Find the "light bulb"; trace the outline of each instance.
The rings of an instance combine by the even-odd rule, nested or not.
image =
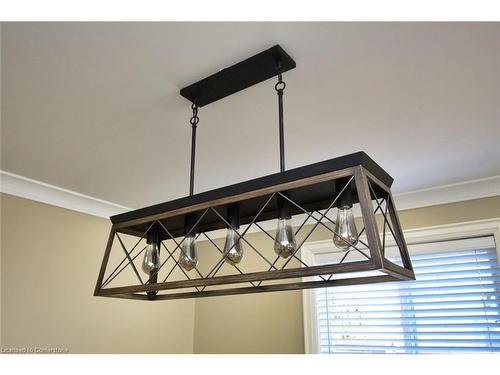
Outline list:
[[[227,223],[228,225],[225,242],[223,253],[225,261],[230,264],[235,265],[241,262],[244,255],[240,236],[237,232],[240,226],[240,210],[238,205],[232,204],[227,207]]]
[[[224,249],[223,253],[225,257],[225,261],[233,265],[240,263],[244,255],[242,245],[238,234],[235,229],[228,228],[227,231]]]
[[[152,272],[158,270],[160,267],[160,258],[158,248],[156,243],[149,243],[146,248],[145,253],[142,264],[142,271],[149,275]]]
[[[181,248],[181,253],[178,262],[181,266],[183,268],[187,271],[189,271],[196,267],[198,263],[197,248],[194,234],[190,234],[192,235],[187,236],[184,241]]]
[[[274,247],[276,254],[284,258],[288,258],[295,252],[296,248],[296,242],[294,232],[291,223],[291,218],[278,218],[278,224],[275,238]]]
[[[346,252],[351,246],[355,246],[358,242],[359,237],[357,229],[355,225],[354,217],[350,206],[343,206],[338,208],[337,218],[335,228],[335,234],[333,238],[333,241],[336,247]]]

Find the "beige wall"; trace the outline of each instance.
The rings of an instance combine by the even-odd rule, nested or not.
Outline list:
[[[301,297],[301,291],[288,291],[281,292],[215,297],[196,299],[195,332],[194,353],[304,353],[304,348]],[[274,259],[275,255],[272,249],[273,242],[266,236],[259,233],[253,233],[245,236],[249,242],[270,259]],[[245,272],[260,271],[269,267],[262,259],[254,254],[252,249],[245,243],[244,251],[249,254],[239,266]],[[206,242],[199,244],[200,266],[212,265],[220,258],[220,254],[213,250]],[[218,274],[234,273],[230,265],[224,264]],[[222,248],[224,240],[219,238],[216,243]],[[209,271],[203,268],[202,272]]]
[[[1,347],[63,347],[74,353],[131,353],[135,352],[170,353],[304,353],[301,291],[281,292],[152,303],[92,297],[93,290],[109,229],[107,220],[3,194],[1,204]],[[500,217],[500,196],[476,200],[399,212],[402,224],[405,228],[421,227],[496,217]],[[200,266],[205,267],[217,254],[204,251],[206,242],[199,244]],[[251,234],[249,240],[259,248],[270,249],[268,239],[261,234]],[[258,259],[242,264],[244,272],[259,266]],[[312,240],[324,239],[329,234],[318,232]],[[224,267],[219,274],[230,271]]]
[[[405,229],[425,227],[448,224],[492,218],[496,218],[500,217],[500,196],[480,199],[448,204],[408,210],[404,210],[399,213],[401,224]]]
[[[2,193],[1,200],[1,292],[2,327],[1,346],[5,348],[14,347],[66,348],[72,353],[193,353],[194,300],[182,300],[163,303],[149,303],[140,301],[93,297],[93,291],[110,227],[108,220],[8,195]]]

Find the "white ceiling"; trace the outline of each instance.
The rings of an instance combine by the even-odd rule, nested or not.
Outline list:
[[[297,68],[283,75],[287,85],[285,95],[286,160],[288,169],[363,149],[395,178],[394,189],[397,193],[491,176],[500,175],[500,24],[338,23],[40,23],[26,24],[2,24],[2,132],[1,169],[7,171],[129,207],[138,207],[185,196],[188,190],[190,139],[190,104],[178,94],[180,88],[278,43],[297,61]],[[275,80],[270,80],[201,109],[198,136],[196,191],[202,191],[276,172],[279,166]]]

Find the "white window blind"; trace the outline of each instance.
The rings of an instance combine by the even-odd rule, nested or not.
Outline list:
[[[440,352],[500,352],[500,273],[493,236],[410,246],[410,252],[417,280],[317,289],[315,293],[318,352],[323,353],[417,353]]]

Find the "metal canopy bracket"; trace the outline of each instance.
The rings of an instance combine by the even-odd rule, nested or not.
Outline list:
[[[191,102],[197,101],[198,106],[201,107],[248,88],[254,85],[276,76],[280,73],[278,66],[281,62],[281,74],[296,67],[296,63],[278,44],[271,48],[229,67],[225,68],[214,74],[195,83],[181,89],[180,94]]]

